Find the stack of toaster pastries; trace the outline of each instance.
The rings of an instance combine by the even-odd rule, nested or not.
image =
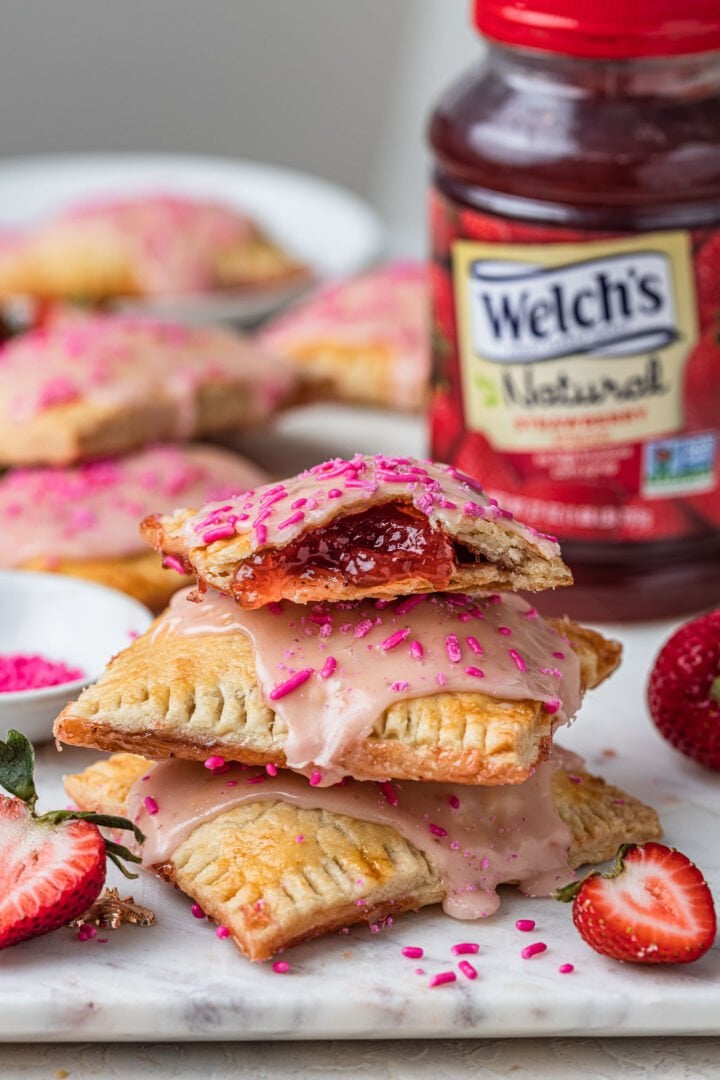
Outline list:
[[[620,659],[620,645],[566,619],[547,621],[519,594],[572,583],[555,540],[521,524],[454,468],[409,458],[357,457],[326,462],[290,479],[203,507],[145,519],[144,536],[178,572],[195,574],[197,587],[178,594],[148,632],[112,661],[99,681],[63,710],[54,727],[58,740],[117,753],[66,779],[67,792],[81,808],[129,814],[143,830],[142,863],[192,897],[251,960],[263,960],[292,944],[363,921],[376,925],[405,911],[440,902],[450,916],[469,920],[489,916],[498,908],[497,885],[515,882],[530,896],[548,896],[573,877],[573,867],[611,857],[619,844],[659,837],[656,811],[586,772],[580,759],[554,745],[554,731],[574,718],[585,692],[611,674]]]

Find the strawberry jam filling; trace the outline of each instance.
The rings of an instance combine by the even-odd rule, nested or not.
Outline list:
[[[261,551],[241,566],[236,576],[237,591],[252,594],[254,607],[282,598],[285,582],[301,580],[316,584],[324,579],[341,578],[345,583],[370,588],[386,585],[412,577],[426,581],[429,588],[437,591],[447,587],[456,563],[454,543],[442,532],[433,529],[426,516],[409,506],[391,503],[338,519],[323,528],[309,531],[282,549]]]

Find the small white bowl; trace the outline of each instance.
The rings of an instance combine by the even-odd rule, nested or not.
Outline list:
[[[136,600],[116,590],[80,579],[56,574],[0,570],[0,654],[36,654],[81,669],[86,675],[82,679],[46,688],[0,693],[0,727],[4,739],[10,727],[19,730],[35,743],[52,738],[52,723],[61,710],[86,685],[96,679],[112,656],[129,645],[134,636],[145,631],[152,621],[151,612]]]

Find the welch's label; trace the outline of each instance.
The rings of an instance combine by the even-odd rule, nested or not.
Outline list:
[[[468,284],[474,350],[499,363],[528,363],[584,353],[608,356],[629,356],[664,347],[678,338],[672,282],[672,266],[667,256],[659,252],[642,251],[549,267],[492,259],[477,259],[470,263]]]
[[[550,244],[506,244],[461,240],[452,244],[453,276],[466,425],[487,435],[495,446],[508,450],[555,449],[564,445],[599,446],[668,434],[682,427],[682,385],[684,364],[697,337],[692,257],[687,233],[666,232],[613,240]]]

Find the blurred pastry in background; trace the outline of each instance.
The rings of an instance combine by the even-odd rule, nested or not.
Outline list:
[[[52,571],[96,581],[130,594],[155,611],[164,609],[174,592],[192,579],[177,573],[174,562],[167,569],[158,555],[149,551],[139,535],[139,520],[161,504],[168,510],[187,502],[201,504],[204,500],[227,498],[266,482],[267,477],[257,467],[237,455],[215,447],[199,445],[155,445],[124,458],[99,461],[74,468],[12,469],[0,478],[0,567]]]
[[[182,297],[217,291],[262,288],[310,277],[309,270],[273,240],[250,217],[223,203],[173,194],[148,194],[107,200],[95,200],[70,207],[53,218],[6,241],[0,248],[0,298],[23,296],[44,300],[66,300],[94,305],[129,297]]]
[[[297,378],[291,369],[262,351],[261,347],[227,328],[185,325],[109,315],[69,319],[10,341],[0,354],[0,465],[66,465],[127,452],[152,442],[186,440],[264,423],[294,396]]]
[[[412,411],[421,409],[425,401],[430,371],[430,346],[427,316],[427,290],[426,269],[422,263],[394,262],[324,289],[267,325],[258,337],[262,345],[276,354],[293,362],[306,388],[306,396],[312,399],[328,399]]]

